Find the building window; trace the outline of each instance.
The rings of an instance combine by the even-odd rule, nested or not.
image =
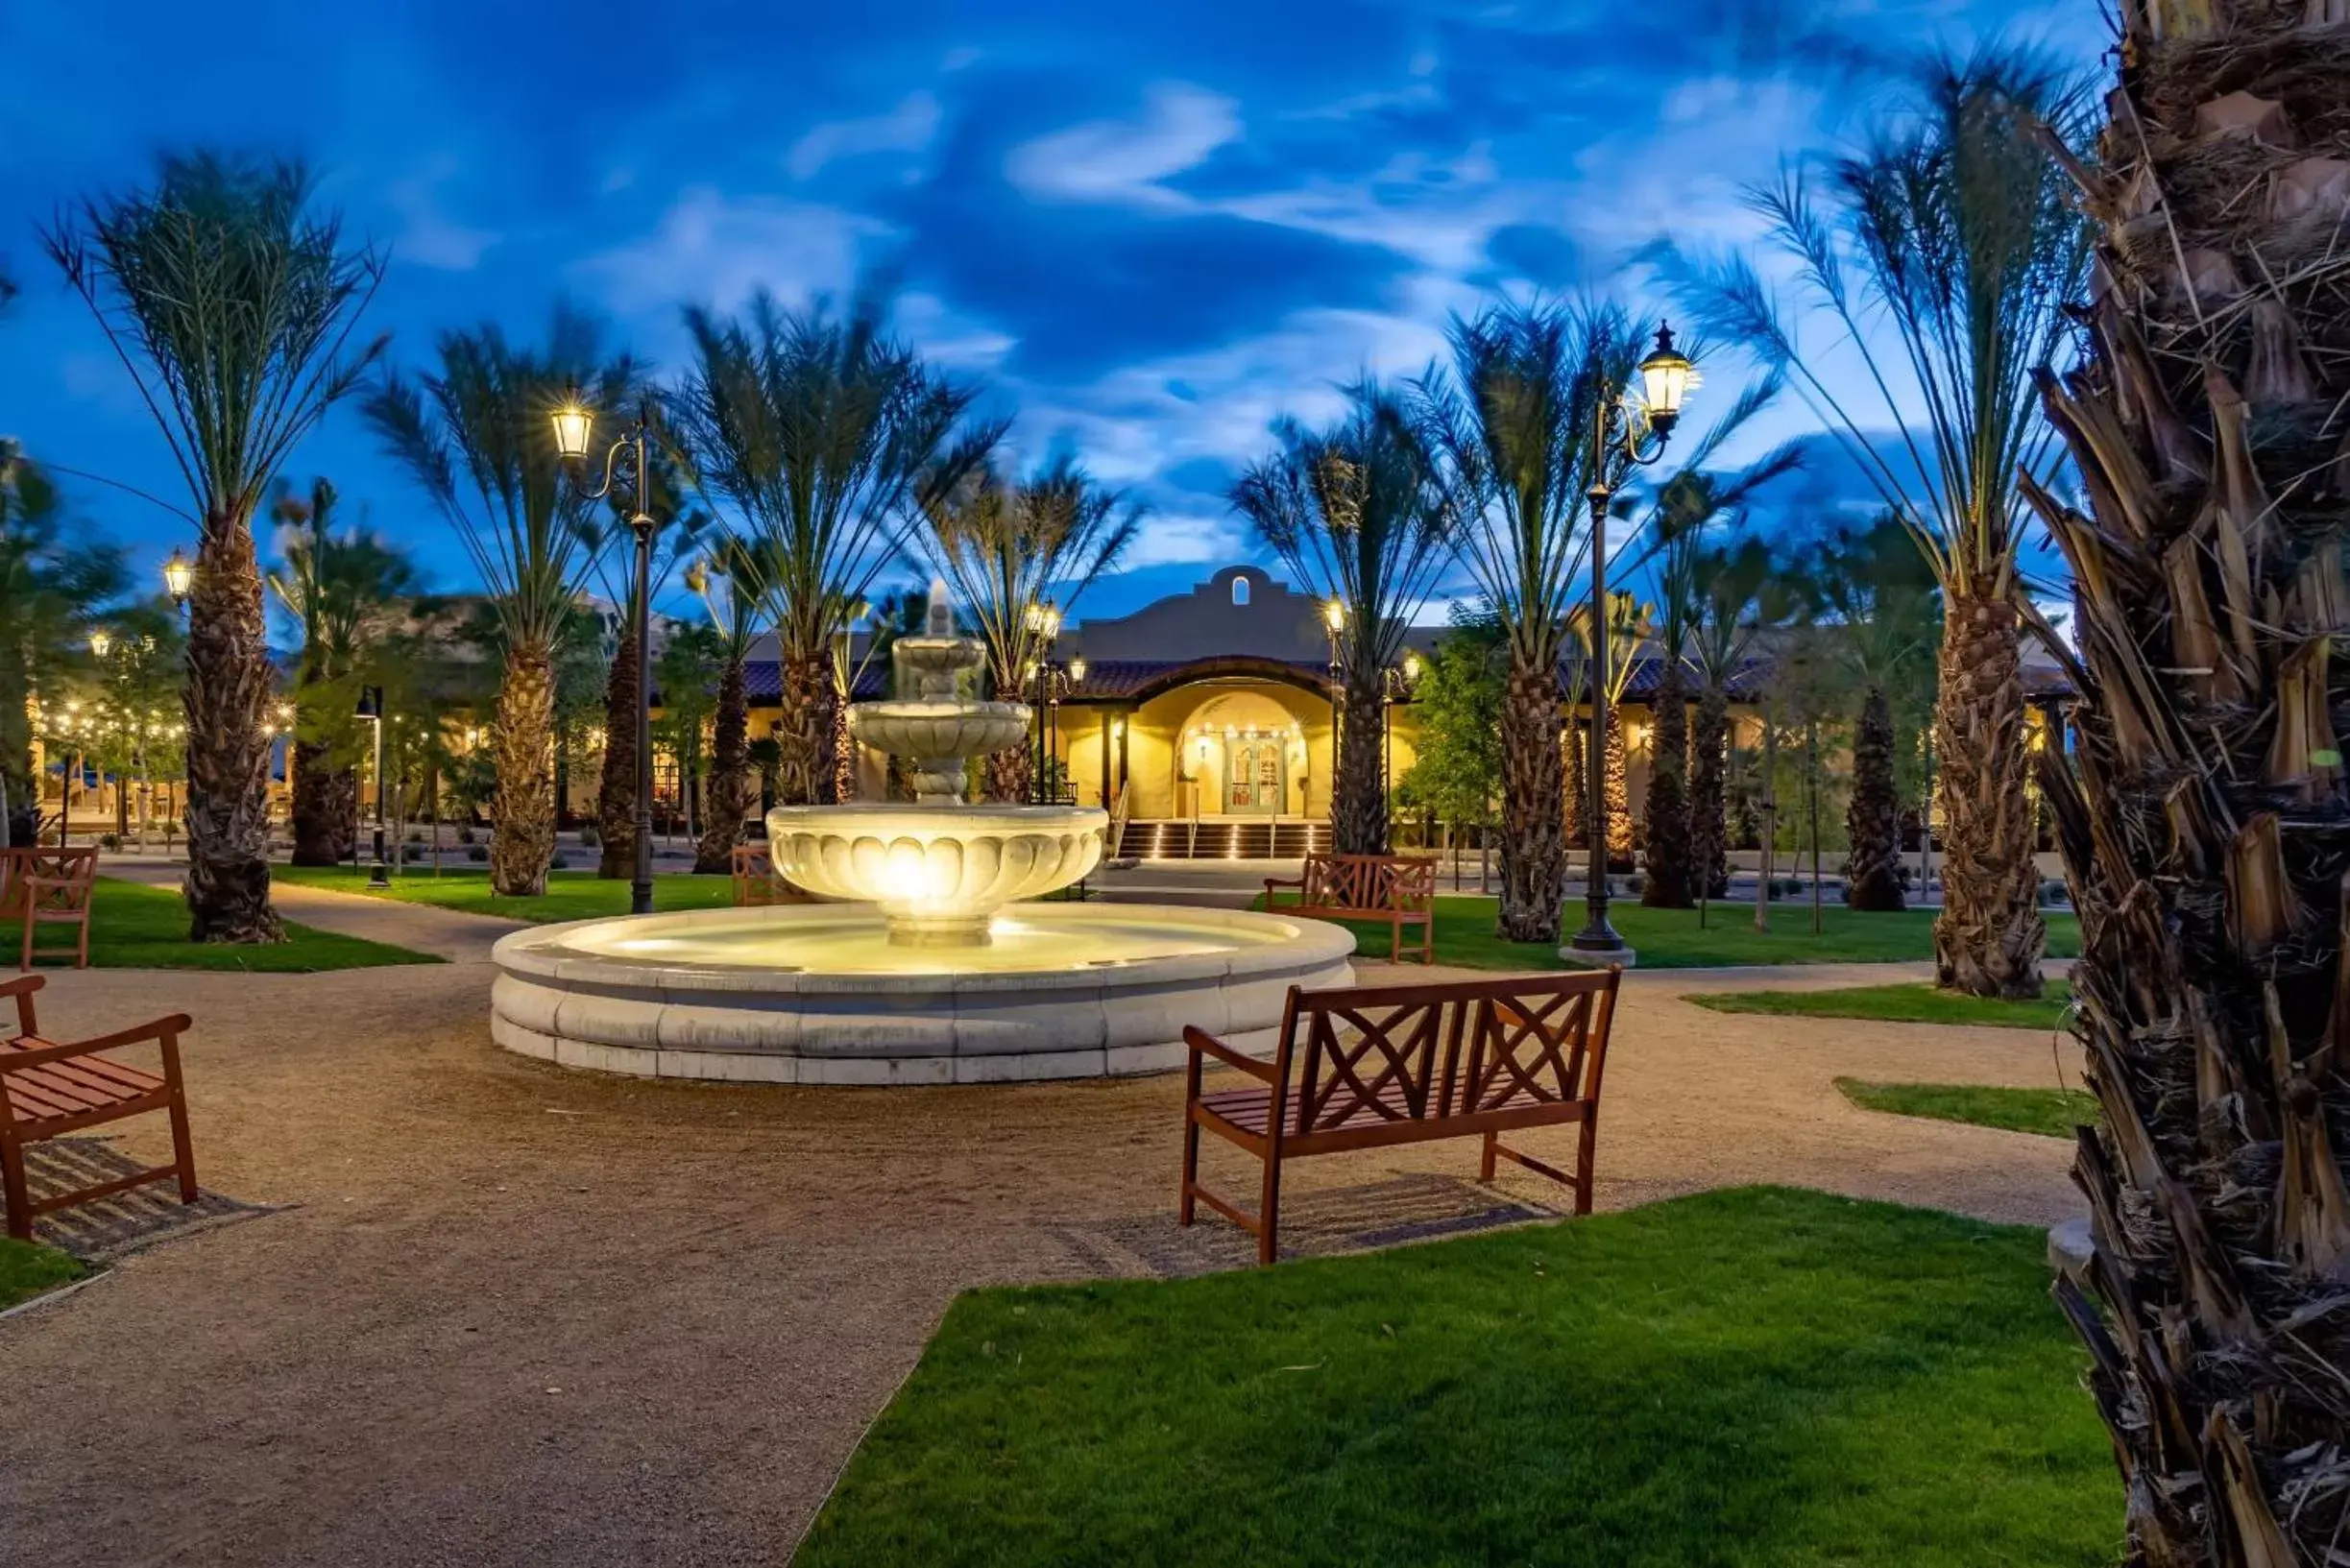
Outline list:
[[[1245,607],[1250,603],[1250,582],[1245,575],[1234,576],[1231,586],[1231,601],[1236,606]]]

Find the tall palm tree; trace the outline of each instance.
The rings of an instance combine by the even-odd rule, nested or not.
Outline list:
[[[1274,428],[1282,450],[1251,467],[1230,491],[1231,502],[1306,589],[1343,610],[1336,639],[1343,704],[1332,803],[1333,845],[1343,854],[1384,854],[1389,818],[1382,756],[1387,688],[1414,617],[1427,602],[1451,543],[1452,501],[1407,408],[1393,393],[1366,381],[1349,389],[1352,412],[1327,430],[1313,433],[1286,419]]]
[[[950,491],[926,499],[931,558],[987,651],[989,677],[999,697],[1018,701],[1028,672],[1045,654],[1049,635],[1034,611],[1050,603],[1067,612],[1102,572],[1112,567],[1140,533],[1144,510],[1117,491],[1104,489],[1065,454],[1024,481],[1011,479],[991,465],[975,470]],[[995,801],[1015,802],[1028,799],[1033,759],[1026,745],[999,751],[988,760],[988,791]]]
[[[961,431],[978,393],[941,378],[885,330],[884,301],[866,294],[839,318],[823,305],[787,311],[762,291],[739,319],[722,319],[696,308],[686,313],[695,359],[673,406],[702,487],[736,515],[739,534],[761,557],[783,669],[782,798],[787,804],[830,803],[838,794],[841,693],[833,645],[884,570],[903,560],[927,505],[948,492],[983,460],[1004,431],[1000,422]]]
[[[1868,530],[1840,529],[1818,543],[1803,579],[1859,698],[1853,721],[1852,785],[1847,808],[1847,905],[1864,911],[1898,911],[1906,907],[1902,881],[1894,700],[1902,688],[1929,681],[1940,612],[1935,582],[1896,519],[1884,518]]]
[[[456,534],[487,592],[504,655],[493,736],[497,779],[491,849],[491,882],[505,897],[543,893],[555,832],[553,722],[556,645],[578,604],[589,554],[575,522],[584,504],[565,474],[548,415],[576,386],[602,408],[620,407],[637,377],[629,359],[606,353],[599,324],[568,305],[557,305],[544,350],[518,349],[493,325],[442,334],[438,370],[412,379],[394,373],[370,394],[363,408],[391,455],[407,469]]]
[[[282,566],[267,575],[268,585],[301,630],[295,698],[297,712],[293,760],[293,864],[332,865],[350,854],[357,811],[358,777],[351,753],[332,742],[346,713],[319,712],[323,702],[344,710],[349,704],[324,697],[359,665],[366,644],[392,630],[394,603],[416,591],[419,577],[409,556],[378,537],[356,529],[337,531],[333,520],[339,495],[328,479],[315,478],[306,498],[280,483],[269,511],[279,526],[278,547]]]
[[[2031,614],[2017,565],[2025,507],[2017,476],[2048,470],[2055,453],[2032,389],[2032,371],[2059,355],[2071,332],[2063,309],[2086,277],[2088,233],[2065,188],[2060,158],[2076,115],[2071,83],[2026,54],[1993,46],[1966,60],[1937,59],[1915,72],[1913,105],[1875,145],[1831,166],[1823,191],[1799,171],[1756,193],[1756,204],[1802,277],[1807,298],[1836,325],[1836,346],[1860,354],[1863,375],[1831,374],[1807,354],[1748,261],[1691,268],[1668,256],[1687,299],[1713,326],[1744,340],[1791,379],[1915,537],[1942,588],[1945,617],[1936,727],[1948,850],[1944,906],[1934,925],[1938,981],[1970,994],[2015,998],[2039,994],[2044,939],[2025,786],[2021,635]],[[1864,423],[1902,427],[1889,449]],[[1855,388],[1877,406],[1848,402]]]
[[[1758,596],[1775,570],[1769,545],[1752,536],[1700,549],[1694,569],[1696,589],[1689,657],[1699,685],[1690,733],[1689,827],[1692,891],[1705,899],[1721,898],[1729,892],[1729,752],[1732,736],[1729,714],[1729,694],[1761,628]]]
[[[688,588],[703,598],[718,639],[719,668],[709,783],[707,819],[697,844],[694,871],[705,876],[731,873],[734,849],[741,837],[742,820],[755,802],[748,733],[749,710],[746,676],[749,654],[761,632],[772,590],[761,573],[762,557],[729,536],[715,538],[710,555],[688,567]],[[712,594],[712,578],[723,585],[720,595]]]
[[[85,646],[98,611],[123,593],[129,578],[121,552],[109,544],[66,541],[62,500],[49,478],[12,443],[0,440],[0,848],[33,842],[40,796],[31,767],[31,705],[42,690],[54,693]]]
[[[2040,392],[2080,471],[2085,511],[2037,488],[2032,498],[2072,569],[2075,744],[2043,751],[2039,768],[2084,933],[2074,1013],[2101,1125],[2081,1135],[2074,1176],[2090,1200],[2097,1309],[2067,1281],[2058,1292],[2093,1353],[2092,1384],[2120,1459],[2133,1565],[2318,1564],[2338,1557],[2350,1532],[2342,1368],[2350,1365],[2350,1320],[2339,1308],[2350,1273],[2350,955],[2341,845],[2349,822],[2338,736],[2345,675],[2331,644],[2345,632],[2343,409],[2350,395],[2349,254],[2348,15],[2340,5],[2221,0],[2204,7],[2120,8],[2121,71],[2093,152],[2072,170],[2100,234],[2098,287],[2079,305],[2089,333],[2085,362],[2071,374],[2044,374]]]
[[[1504,708],[1503,851],[1496,930],[1507,940],[1556,943],[1565,879],[1565,746],[1562,746],[1561,674],[1571,646],[1569,615],[1587,561],[1587,495],[1596,481],[1622,497],[1632,466],[1624,452],[1611,448],[1602,472],[1592,472],[1590,430],[1606,389],[1625,386],[1655,328],[1604,302],[1574,307],[1513,302],[1451,323],[1452,378],[1433,373],[1415,382],[1416,412],[1452,493],[1456,560],[1503,628],[1509,650],[1509,696]],[[1701,469],[1727,438],[1776,397],[1775,380],[1746,389],[1683,461]]]
[[[163,158],[153,187],[84,202],[44,229],[45,248],[96,317],[161,431],[191,495],[200,538],[189,611],[186,681],[188,870],[184,885],[194,941],[261,943],[283,938],[270,897],[267,804],[276,671],[267,647],[265,598],[251,522],[280,465],[330,406],[356,387],[385,342],[351,347],[355,322],[380,280],[383,262],[373,250],[345,248],[337,216],[312,207],[310,176],[297,163],[254,164],[205,153]]]

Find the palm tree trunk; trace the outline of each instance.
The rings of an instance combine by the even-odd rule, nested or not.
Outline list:
[[[1945,815],[1944,905],[1933,929],[1938,984],[1970,995],[2013,1000],[2039,996],[2046,930],[2038,905],[2038,878],[2033,856],[2032,814],[2024,786],[2025,731],[2018,611],[1994,584],[1982,581],[1951,594],[1947,607],[1935,720]]]
[[[535,896],[544,893],[555,838],[552,733],[554,684],[550,651],[543,645],[512,648],[498,700],[494,742],[497,776],[490,851],[493,888],[502,896]]]
[[[1726,759],[1728,733],[1727,697],[1718,683],[1708,681],[1700,692],[1691,735],[1689,806],[1690,875],[1693,888],[1711,900],[1725,897],[1730,889],[1727,857],[1728,831]]]
[[[186,721],[188,864],[185,890],[194,942],[262,943],[283,941],[282,928],[270,901],[267,798],[271,737],[267,718],[278,674],[268,652],[263,590],[247,516],[213,515],[206,521],[189,612],[184,709]]]
[[[1564,788],[1555,662],[1546,658],[1529,660],[1514,648],[1502,711],[1502,778],[1503,787],[1502,888],[1498,903],[1497,934],[1505,940],[1557,944],[1564,888]]]
[[[1385,715],[1381,675],[1376,671],[1348,670],[1343,688],[1344,713],[1332,808],[1333,845],[1339,854],[1386,854],[1388,816],[1382,771],[1382,725]]]
[[[628,614],[608,672],[605,722],[606,743],[598,784],[596,816],[599,846],[598,878],[609,880],[627,880],[634,876],[637,769],[638,677],[638,641],[634,614]]]
[[[733,851],[741,836],[743,819],[751,804],[751,774],[748,760],[748,709],[743,660],[730,656],[721,669],[714,725],[713,758],[707,791],[708,820],[698,842],[694,872],[701,875],[731,874]]]
[[[2342,1369],[2350,1364],[2350,1320],[2340,1309],[2350,1273],[2350,882],[2344,881],[2340,639],[2346,630],[2340,410],[2350,388],[2341,251],[2350,66],[2341,5],[2219,0],[2206,8],[2121,9],[2124,62],[2088,205],[2107,229],[2084,369],[2041,384],[2047,414],[2069,444],[2093,517],[2042,493],[2032,497],[2071,567],[2080,663],[2073,754],[2052,745],[2037,760],[2083,930],[2074,1019],[2101,1115],[2079,1138],[2073,1177],[2088,1197],[2094,1253],[2082,1290],[2062,1280],[2058,1296],[2092,1354],[2091,1385],[2112,1435],[2123,1483],[2130,1563],[2142,1567],[2327,1564],[2350,1536]]]
[[[987,759],[987,787],[989,800],[1001,804],[1021,804],[1029,800],[1033,765],[1033,749],[1031,743],[1025,741],[1020,745],[996,752]]]
[[[778,804],[789,806],[823,804],[833,791],[833,678],[829,653],[786,652],[782,662],[782,717],[777,737],[781,753]]]
[[[347,857],[351,848],[351,826],[355,817],[358,778],[354,768],[332,762],[328,747],[319,742],[295,742],[295,777],[292,807],[293,850],[292,863],[299,866],[334,866]]]
[[[1609,872],[1615,874],[1629,873],[1634,869],[1635,831],[1629,805],[1627,746],[1625,727],[1619,711],[1612,714],[1608,734],[1605,760],[1608,813],[1607,856]]]
[[[1758,879],[1754,928],[1759,932],[1768,932],[1776,869],[1778,731],[1773,714],[1766,709],[1762,716],[1762,818],[1759,838]]]
[[[1694,887],[1689,807],[1685,680],[1680,660],[1668,657],[1656,696],[1653,762],[1646,803],[1647,845],[1642,903],[1651,906],[1680,908],[1692,907]]]
[[[1578,843],[1587,848],[1589,829],[1584,784],[1587,773],[1584,746],[1584,731],[1582,723],[1571,712],[1562,730],[1561,743],[1563,777],[1563,801],[1562,817],[1567,833]]]
[[[1889,703],[1881,688],[1872,687],[1866,691],[1855,724],[1853,750],[1853,786],[1847,813],[1849,851],[1846,872],[1848,906],[1858,910],[1887,912],[1905,909],[1901,875],[1899,801],[1894,770],[1894,732]]]

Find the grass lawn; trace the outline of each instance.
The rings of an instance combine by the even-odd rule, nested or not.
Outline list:
[[[1183,1281],[980,1290],[956,1302],[913,1374],[856,1454],[796,1560],[806,1568],[852,1564],[1337,1564],[1775,1565],[2110,1564],[2120,1553],[2121,1492],[2101,1424],[2077,1381],[2085,1360],[2047,1298],[2043,1233],[1807,1192],[1749,1188],[1562,1224]]]
[[[1812,991],[1764,991],[1689,994],[1681,999],[1719,1012],[1866,1019],[1888,1022],[1990,1025],[2047,1030],[2062,1027],[2071,995],[2068,982],[2052,980],[2040,1000],[2014,1002],[1954,995],[1926,984],[1902,983]]]
[[[1621,898],[1611,905],[1611,922],[1635,951],[1640,969],[1931,959],[1934,911],[1922,909],[1891,914],[1856,912],[1838,905],[1823,906],[1823,933],[1812,934],[1808,903],[1776,902],[1770,932],[1755,931],[1753,904],[1715,903],[1701,929],[1698,911],[1650,908]],[[1567,968],[1553,945],[1509,943],[1494,935],[1495,901],[1481,897],[1439,896],[1435,903],[1435,946],[1439,963],[1480,969],[1537,970]],[[2048,913],[2048,955],[2067,958],[2078,953],[2078,929],[2075,916]],[[1385,958],[1391,947],[1386,926],[1339,921],[1357,933],[1359,954]],[[1584,921],[1581,901],[1569,901],[1563,929],[1569,938]],[[1295,898],[1283,893],[1273,906]]]
[[[551,871],[545,894],[536,898],[505,898],[493,891],[487,869],[468,863],[460,867],[446,867],[437,878],[428,867],[413,867],[392,879],[392,890],[371,895],[534,923],[553,923],[628,913],[630,887],[628,880],[601,880],[589,870]],[[722,906],[732,902],[732,880],[730,877],[665,874],[655,877],[655,909],[662,912]],[[367,870],[345,867],[292,867],[273,866],[274,879],[348,893],[367,895]]]
[[[2096,1121],[2096,1098],[2087,1091],[1926,1084],[1878,1084],[1839,1076],[1835,1085],[1853,1103],[1866,1110],[1972,1123],[2009,1130],[2070,1138],[2077,1125]]]
[[[87,1271],[77,1260],[54,1248],[0,1237],[0,1310],[4,1310],[54,1288],[79,1279]]]
[[[93,889],[89,957],[92,967],[239,971],[262,973],[306,973],[441,961],[437,956],[287,922],[285,943],[266,946],[193,944],[187,938],[189,924],[186,907],[178,890],[99,877]],[[0,919],[0,957],[12,967],[22,938],[19,922]],[[72,929],[60,925],[40,932],[36,943],[61,947]],[[44,967],[71,964],[69,955],[36,959]]]

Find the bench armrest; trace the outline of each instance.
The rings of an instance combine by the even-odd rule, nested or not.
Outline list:
[[[18,1021],[17,1031],[21,1037],[37,1034],[35,1005],[31,998],[46,984],[46,977],[29,973],[0,983],[0,999],[13,999]]]
[[[170,1042],[193,1026],[188,1015],[174,1015],[92,1039],[63,1044],[43,1043],[36,1049],[0,1051],[0,1073],[99,1053],[106,1050],[136,1045]]]
[[[1184,1039],[1195,1059],[1203,1054],[1215,1057],[1219,1061],[1271,1085],[1277,1085],[1277,1072],[1273,1065],[1247,1056],[1198,1027],[1187,1025],[1184,1030]]]
[[[1268,898],[1277,888],[1296,888],[1302,893],[1305,883],[1303,878],[1294,879],[1280,879],[1269,878],[1264,880],[1264,884]]]

